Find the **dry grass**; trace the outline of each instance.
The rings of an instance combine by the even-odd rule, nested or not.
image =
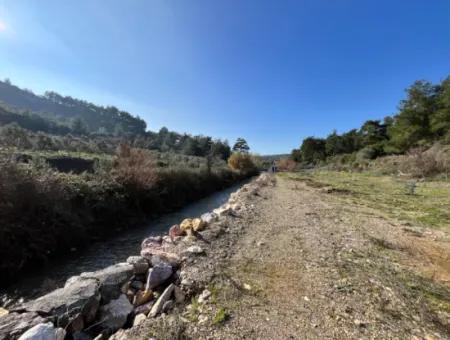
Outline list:
[[[308,185],[315,188],[326,187],[332,188],[328,192],[345,191],[346,195],[339,196],[352,204],[365,205],[379,210],[391,217],[426,227],[432,227],[444,230],[450,231],[450,183],[446,181],[418,181],[414,196],[410,194],[407,185],[409,180],[391,176],[379,176],[368,172],[356,173],[329,171],[314,171],[298,173],[279,174],[292,179],[304,182]]]
[[[390,156],[382,157],[374,161],[369,167],[373,169],[382,172],[382,173],[395,174],[417,178],[424,178],[441,174],[448,177],[450,170],[450,146],[446,146],[438,143],[427,149],[414,149],[403,155]]]

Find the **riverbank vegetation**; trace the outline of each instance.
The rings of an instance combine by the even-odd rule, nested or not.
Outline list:
[[[147,131],[145,121],[115,107],[104,107],[69,97],[64,97],[54,92],[48,92],[41,96],[19,88],[6,81],[0,83],[0,173],[0,275],[4,286],[31,265],[44,263],[54,256],[86,245],[93,241],[132,227],[146,219],[178,209],[184,205],[235,183],[257,173],[258,169],[253,163],[244,168],[231,168],[226,164],[232,150],[226,141],[205,136],[195,136],[173,132],[164,127],[157,132]]]
[[[337,170],[363,170],[375,168],[381,171],[399,174],[403,173],[415,177],[425,177],[450,173],[450,77],[437,84],[433,84],[427,81],[417,81],[406,90],[407,95],[405,99],[400,102],[398,113],[380,120],[368,120],[359,128],[340,134],[334,131],[325,138],[307,137],[302,143],[299,149],[294,149],[291,154],[291,158],[299,163],[300,167],[326,167]]]

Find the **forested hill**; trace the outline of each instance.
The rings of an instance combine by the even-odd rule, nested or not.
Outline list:
[[[105,107],[93,104],[83,100],[75,99],[69,96],[64,97],[54,92],[47,92],[42,96],[37,95],[29,90],[17,88],[7,80],[0,83],[0,146],[23,149],[102,153],[114,153],[118,145],[125,143],[137,148],[155,150],[163,152],[172,152],[195,156],[214,156],[226,160],[230,155],[231,151],[228,141],[201,135],[193,136],[189,134],[170,131],[165,127],[156,132],[146,130],[146,123],[141,119],[111,106]]]
[[[21,111],[32,111],[36,114],[43,115],[47,118],[52,116],[56,119],[69,124],[73,123],[74,119],[80,120],[89,132],[98,132],[108,134],[115,134],[124,133],[134,135],[144,134],[146,128],[146,124],[144,120],[125,111],[122,111],[113,106],[103,107],[86,101],[73,98],[69,96],[62,96],[57,93],[52,91],[48,91],[42,96],[36,95],[32,91],[20,88],[11,84],[8,80],[0,82],[0,101],[11,107]]]

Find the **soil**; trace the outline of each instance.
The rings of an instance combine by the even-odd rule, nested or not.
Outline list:
[[[155,319],[150,319],[126,332],[126,338],[189,339],[443,339],[450,339],[450,239],[448,233],[421,228],[386,218],[382,213],[370,208],[352,205],[340,199],[338,193],[278,176],[276,185],[261,188],[257,195],[247,198],[239,215],[228,217],[220,223],[223,233],[213,233],[199,243],[206,250],[206,256],[193,260],[187,272],[195,283],[192,287],[192,299],[180,305],[171,313]],[[210,294],[205,303],[197,298],[205,288]]]

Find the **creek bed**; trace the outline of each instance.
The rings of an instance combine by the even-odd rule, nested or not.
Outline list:
[[[103,241],[93,243],[85,249],[71,253],[59,260],[53,260],[46,265],[33,271],[31,269],[28,275],[19,279],[16,283],[7,288],[0,291],[0,306],[9,307],[20,302],[36,298],[64,285],[65,281],[72,276],[78,275],[83,272],[95,271],[116,263],[123,262],[130,256],[139,254],[142,240],[149,236],[164,235],[173,224],[177,224],[186,218],[199,216],[218,207],[227,201],[231,193],[247,182],[244,181],[188,205],[178,211],[161,216],[140,227],[132,228],[115,237],[111,237]]]

